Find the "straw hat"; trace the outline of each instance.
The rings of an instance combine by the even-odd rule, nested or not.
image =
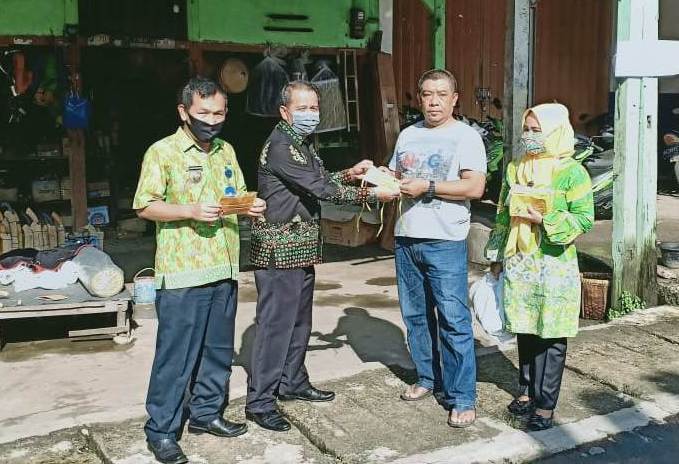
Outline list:
[[[229,93],[235,94],[243,92],[247,86],[249,73],[245,64],[239,58],[229,58],[221,65],[220,76],[220,82],[223,88]]]

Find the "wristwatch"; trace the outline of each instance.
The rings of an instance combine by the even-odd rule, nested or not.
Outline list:
[[[431,201],[434,199],[435,195],[435,181],[431,180],[430,179],[428,189],[424,197],[428,200],[426,201]]]

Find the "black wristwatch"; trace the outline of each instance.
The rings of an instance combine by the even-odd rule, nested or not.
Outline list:
[[[434,199],[435,195],[435,181],[431,180],[430,179],[428,189],[425,195],[425,197],[427,201],[431,201]]]

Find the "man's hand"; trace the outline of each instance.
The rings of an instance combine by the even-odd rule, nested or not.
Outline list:
[[[351,180],[355,180],[360,178],[360,176],[364,175],[367,170],[374,166],[373,162],[369,160],[363,160],[355,165],[351,168],[349,168],[349,172],[351,176]]]
[[[257,198],[254,201],[252,206],[248,212],[248,216],[256,218],[258,217],[262,217],[264,212],[267,207],[266,203],[263,199]]]
[[[401,182],[401,194],[408,197],[413,198],[417,198],[423,195],[428,191],[429,185],[429,181],[422,179],[403,179]]]
[[[527,218],[531,223],[538,224],[542,224],[543,220],[543,217],[541,213],[533,208],[532,206],[528,206],[527,209],[528,216]]]
[[[391,190],[380,187],[374,187],[374,191],[377,198],[380,202],[385,203],[390,202],[400,197],[400,192],[398,191]]]
[[[203,204],[190,204],[192,205],[187,205],[188,209],[188,218],[196,221],[203,222],[207,222],[211,223],[216,221],[220,218],[221,214],[221,207],[217,205]]]
[[[386,166],[381,166],[377,169],[395,178],[400,179],[401,177],[401,173],[396,171],[393,171]]]

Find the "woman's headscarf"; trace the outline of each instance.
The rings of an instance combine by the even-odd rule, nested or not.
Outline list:
[[[546,151],[538,154],[526,153],[516,165],[516,183],[520,185],[547,189],[551,187],[555,171],[563,159],[570,158],[574,152],[574,131],[570,123],[568,109],[562,104],[542,104],[526,110],[523,115],[521,123],[525,124],[526,118],[531,112],[540,124],[545,141]],[[539,245],[539,225],[533,224],[527,219],[519,217],[511,217],[510,230],[504,254],[505,257],[510,257],[518,251],[527,254],[535,252]]]

